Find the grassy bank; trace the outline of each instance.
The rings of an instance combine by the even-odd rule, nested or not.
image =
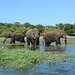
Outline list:
[[[19,49],[17,50],[10,50],[12,51],[8,50],[4,50],[2,47],[0,50],[0,67],[12,67],[19,68],[23,68],[29,65],[33,65],[39,63],[49,61],[52,63],[52,62],[63,61],[70,59],[75,56],[71,55],[73,54],[59,54],[45,53],[41,52],[37,50],[36,51],[26,50]]]

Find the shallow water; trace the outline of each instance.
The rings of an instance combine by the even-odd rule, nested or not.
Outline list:
[[[75,75],[75,57],[73,60],[69,60],[65,62],[57,63],[52,63],[52,64],[48,62],[43,64],[41,64],[39,63],[32,67],[33,66],[28,67],[24,69],[20,69],[16,70],[17,69],[11,69],[11,68],[7,70],[5,69],[0,68],[0,75]],[[9,50],[18,49],[22,49],[26,50],[28,48],[32,50],[40,49],[38,50],[46,52],[59,53],[65,53],[66,54],[71,53],[75,53],[75,39],[70,38],[70,39],[67,40],[71,42],[68,42],[67,46],[66,44],[65,46],[63,41],[62,44],[58,46],[55,45],[55,43],[52,43],[50,46],[46,47],[41,43],[40,46],[35,47],[33,46],[28,46],[27,48],[27,44],[19,44],[19,42],[16,42],[16,45],[11,45],[10,46],[9,41],[8,39],[6,43],[8,44],[2,44],[2,39],[0,42],[1,46],[0,44],[0,49],[3,45],[4,48],[8,50],[9,48]]]

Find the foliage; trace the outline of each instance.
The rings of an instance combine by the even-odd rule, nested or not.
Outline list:
[[[30,29],[36,28],[34,25],[32,25],[31,24]]]
[[[26,28],[30,27],[32,25],[29,23],[25,23],[22,25]]]
[[[74,25],[70,24],[65,24],[64,30],[68,35],[72,33],[75,33]]]
[[[62,23],[58,23],[60,24],[56,24],[56,28],[61,29],[59,30],[63,30],[64,26]]]
[[[45,27],[39,24],[35,26],[37,27],[35,28],[39,29],[39,30],[41,33],[44,32]]]
[[[44,32],[51,31],[59,30],[55,27],[53,26],[45,26],[45,28]]]
[[[10,31],[6,31],[5,33],[5,31],[1,33],[0,36],[1,37],[5,37],[9,32]]]
[[[40,32],[43,33],[49,31],[62,30],[63,30],[69,35],[73,33],[75,33],[75,23],[73,24],[66,24],[60,23],[55,25],[57,26],[49,26],[51,25],[44,26],[40,24],[36,25],[33,25],[29,23],[20,24],[19,22],[15,22],[14,24],[8,23],[0,23],[0,35],[1,37],[5,37],[8,32],[14,32],[19,33],[19,32],[24,34],[25,36],[26,34],[26,32],[30,29],[36,28],[39,29]]]

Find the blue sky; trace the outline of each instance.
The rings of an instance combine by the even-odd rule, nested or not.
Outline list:
[[[63,23],[63,24],[67,23],[74,24],[75,22],[75,0],[0,0],[0,22],[6,23],[10,23],[21,22],[19,23],[23,24],[27,22],[34,25],[40,24],[45,25],[50,25],[54,26],[59,23]]]

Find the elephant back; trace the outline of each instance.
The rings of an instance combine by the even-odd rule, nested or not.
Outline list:
[[[25,35],[21,33],[17,33],[14,35],[19,36],[20,36],[24,38],[25,36]]]
[[[40,35],[40,33],[38,29],[36,28],[32,29],[31,29],[27,31],[26,36],[27,37],[33,37],[31,38],[35,37],[39,37]]]

